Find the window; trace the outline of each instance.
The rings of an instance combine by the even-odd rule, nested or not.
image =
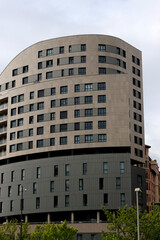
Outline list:
[[[18,75],[18,69],[14,69],[12,72],[12,76],[14,76]]]
[[[56,106],[56,100],[51,100],[51,108],[57,107]]]
[[[81,63],[86,63],[86,56],[81,56]]]
[[[70,182],[68,178],[66,181],[65,179],[65,191],[69,191],[69,188]]]
[[[83,240],[82,235],[83,234],[77,234],[77,240]]]
[[[44,102],[41,102],[37,103],[37,110],[41,110],[44,109]]]
[[[30,99],[34,99],[34,92],[30,92]]]
[[[99,44],[98,47],[98,51],[102,51],[105,52],[106,50],[106,45],[102,44]]]
[[[93,141],[93,135],[85,135],[85,143],[92,143]]]
[[[98,121],[98,129],[106,129],[106,121]]]
[[[28,149],[32,149],[33,147],[33,141],[29,141],[28,144]]]
[[[75,75],[74,74],[74,70],[75,69],[71,68],[67,71],[70,71],[68,72],[69,76]]]
[[[60,124],[60,132],[64,132],[67,131],[67,124]]]
[[[67,137],[60,137],[60,145],[66,145],[67,143]]]
[[[12,108],[14,109],[11,109],[11,116],[17,115],[16,114],[16,108]]]
[[[98,103],[105,103],[106,101],[106,95],[98,95]]]
[[[50,146],[55,146],[55,138],[50,138]]]
[[[74,57],[69,57],[69,64],[73,64],[74,62]]]
[[[78,122],[74,123],[74,130],[80,130],[80,124],[81,123]]]
[[[18,140],[19,138],[23,138],[23,131],[21,131],[23,130],[19,131],[18,130],[17,135]]]
[[[83,163],[83,175],[86,175],[87,173],[87,163]]]
[[[14,140],[15,138],[15,132],[11,132],[13,133],[10,133],[10,140]]]
[[[34,122],[34,116],[29,116],[29,124],[33,124]]]
[[[63,78],[64,74],[64,69],[62,69],[61,71],[61,75]]]
[[[44,97],[44,90],[39,90],[38,93],[38,98]]]
[[[29,130],[29,136],[33,136],[33,128],[32,128],[30,129]]]
[[[86,44],[81,44],[81,51],[86,51]]]
[[[93,97],[91,96],[85,96],[85,104],[92,104],[93,102]]]
[[[89,130],[93,129],[93,122],[91,121],[89,122],[85,122],[85,130]]]
[[[106,90],[106,83],[105,82],[102,82],[98,83],[98,90]]]
[[[38,58],[41,58],[42,56],[42,51],[38,51]]]
[[[22,106],[20,107],[18,107],[18,114],[20,114],[24,113],[24,107]]]
[[[116,177],[116,189],[120,189],[121,185],[121,182],[120,177]]]
[[[12,212],[14,209],[14,201],[12,199],[10,202],[10,211]]]
[[[50,181],[50,192],[54,192],[54,181]]]
[[[15,175],[15,171],[11,171],[11,182],[14,182]]]
[[[38,62],[38,69],[42,69],[42,62]]]
[[[108,164],[109,163],[105,162],[103,164],[103,173],[106,174],[108,173]]]
[[[41,171],[40,167],[37,167],[36,176],[38,180],[40,177]]]
[[[99,188],[101,191],[104,187],[104,178],[99,178]]]
[[[33,194],[36,194],[37,192],[37,183],[35,181],[33,184]]]
[[[34,111],[34,104],[30,104],[29,106],[29,110],[32,111]]]
[[[91,240],[97,240],[97,235],[95,234],[91,234]]]
[[[55,133],[55,125],[51,125],[50,128],[50,133]]]
[[[23,66],[23,73],[29,72],[28,71],[28,66]]]
[[[55,95],[56,93],[56,88],[54,87],[55,88],[51,88],[51,95]]]
[[[53,48],[49,49],[47,49],[46,52],[46,56],[50,56],[53,55]]]
[[[9,89],[9,83],[7,83],[6,82],[5,87],[6,90]]]
[[[53,76],[53,72],[51,70],[50,72],[46,72],[46,79],[51,79]]]
[[[142,127],[135,124],[134,125],[134,131],[142,134]]]
[[[53,113],[50,113],[50,120],[55,120],[55,112],[51,112]]]
[[[54,176],[58,176],[58,165],[54,165]]]
[[[83,194],[83,206],[87,206],[88,202],[87,201],[87,194]]]
[[[106,193],[105,192],[103,197],[104,199],[104,203],[103,201],[105,207],[106,206],[108,205],[108,194]]]
[[[15,152],[16,148],[15,150],[15,145],[10,145],[10,152]]]
[[[124,173],[125,171],[125,166],[124,162],[120,162],[120,173]]]
[[[4,182],[4,173],[1,173],[1,184],[5,183]]]
[[[98,57],[99,63],[106,63],[106,56],[100,56]]]
[[[70,164],[65,164],[65,176],[69,176],[70,172]]]
[[[106,142],[106,134],[98,134],[98,142]]]
[[[22,84],[25,85],[23,84],[28,84],[28,77],[24,77],[23,79],[22,77]]]
[[[79,191],[82,191],[83,189],[83,179],[79,179]]]
[[[58,206],[58,196],[54,196],[54,208],[57,208]]]
[[[13,104],[17,103],[17,97],[15,96],[11,98],[11,104]]]
[[[19,151],[23,150],[23,143],[18,143],[17,146],[17,151]]]
[[[19,119],[18,120],[18,126],[23,126],[23,118]]]
[[[80,117],[80,110],[78,109],[79,110],[74,110],[74,117],[76,118]]]
[[[12,128],[16,127],[16,120],[12,120],[11,123],[10,127]]]
[[[40,209],[40,197],[37,197],[36,200],[36,209]]]
[[[80,104],[80,97],[75,97],[74,100],[74,104],[76,105]]]
[[[18,96],[18,102],[20,102],[24,101],[24,94],[22,94]]]
[[[86,68],[78,68],[78,75],[85,75],[86,73]]]
[[[74,87],[74,91],[76,92],[80,92],[80,84],[76,84]]]
[[[53,60],[50,60],[46,61],[46,68],[54,66],[53,65]]]
[[[137,183],[138,187],[142,187],[142,176],[141,175],[137,175]]]
[[[93,89],[93,84],[91,83],[87,84],[85,84],[85,91],[92,91]]]
[[[10,185],[9,187],[8,185],[8,197],[11,197],[11,191],[12,193],[11,189],[12,190]]]
[[[124,206],[125,204],[125,193],[121,193],[120,196],[121,206]]]
[[[22,191],[22,187],[20,183],[18,186],[18,196],[21,196]]]
[[[37,115],[37,122],[43,122],[44,120],[44,114],[40,114],[42,115]]]
[[[65,195],[65,207],[69,207],[69,195]]]
[[[60,106],[67,106],[68,104],[68,99],[66,98],[62,99],[60,99]]]
[[[60,114],[60,119],[66,119],[67,117],[67,111],[61,111]]]
[[[78,135],[74,136],[74,142],[75,144],[79,144],[80,142],[80,137],[81,136]]]
[[[38,127],[37,130],[37,135],[39,135],[43,134],[43,127]]]
[[[106,68],[99,68],[99,74],[106,74]]]
[[[64,94],[68,93],[68,86],[61,86],[60,89],[60,94]]]
[[[85,117],[93,116],[93,109],[91,108],[89,109],[85,109]]]
[[[64,53],[64,46],[60,46],[62,47],[59,47],[59,52],[60,54]]]
[[[37,140],[37,148],[39,148],[43,147],[43,140]]]

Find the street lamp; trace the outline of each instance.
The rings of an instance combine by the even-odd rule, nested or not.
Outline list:
[[[20,226],[20,240],[24,239],[22,237],[22,226],[23,218],[22,220],[23,214],[23,204],[24,206],[23,202],[24,204],[23,197],[23,192],[27,190],[21,185],[21,198],[20,207],[21,213]]]
[[[141,192],[142,192],[140,188],[135,188],[136,196],[137,212],[137,239],[140,240],[140,236],[139,227],[139,210],[138,197],[138,193]]]

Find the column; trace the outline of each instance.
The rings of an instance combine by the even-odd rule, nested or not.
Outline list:
[[[50,223],[51,223],[50,218],[50,213],[48,213],[47,216],[47,222]]]
[[[29,216],[25,215],[25,222],[28,222],[28,217]]]
[[[71,223],[74,223],[74,212],[71,212]]]
[[[101,212],[97,211],[97,223],[100,223],[100,213]]]

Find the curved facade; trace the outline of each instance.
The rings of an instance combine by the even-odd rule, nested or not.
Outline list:
[[[28,189],[24,194],[24,213],[30,221],[46,214],[52,220],[59,220],[63,217],[77,221],[100,218],[101,204],[105,205],[109,209],[115,210],[120,206],[126,204],[134,204],[134,189],[137,185],[137,176],[145,177],[143,171],[137,165],[144,162],[144,140],[142,67],[141,52],[127,43],[115,37],[99,35],[81,35],[65,37],[43,41],[35,44],[24,50],[12,60],[0,76],[0,161],[1,187],[0,218],[18,216],[20,212],[21,185]]]

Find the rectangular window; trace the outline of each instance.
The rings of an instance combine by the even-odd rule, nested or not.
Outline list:
[[[43,122],[44,120],[44,114],[40,114],[42,115],[37,115],[37,122]]]
[[[86,73],[86,68],[78,68],[78,75],[85,75]]]
[[[33,124],[34,122],[34,116],[29,116],[29,124]]]
[[[68,93],[68,86],[61,86],[60,89],[60,94],[64,94]]]
[[[10,140],[14,140],[15,138],[15,132],[11,132],[13,133],[10,133]]]
[[[43,147],[43,139],[39,140],[37,140],[37,148],[39,148]]]
[[[23,181],[25,178],[25,169],[22,169],[21,172],[21,180]]]
[[[60,124],[60,132],[66,132],[67,131],[68,125],[66,124]]]
[[[102,44],[99,44],[98,47],[98,51],[100,51],[105,52],[106,50],[106,45]]]
[[[53,48],[49,48],[51,49],[47,49],[46,52],[46,56],[50,56],[53,55]]]
[[[65,195],[65,207],[69,207],[69,195]]]
[[[36,200],[36,209],[40,209],[40,197],[37,197]]]
[[[108,193],[104,193],[104,203],[103,201],[104,206],[107,206],[108,204]]]
[[[142,187],[142,176],[141,175],[137,175],[137,185],[138,187]]]
[[[106,121],[98,121],[98,129],[106,129]]]
[[[22,77],[22,84],[25,85],[23,84],[28,84],[28,77],[24,77],[23,79]]]
[[[16,127],[16,120],[12,120],[11,123],[10,127],[12,128]]]
[[[12,199],[10,202],[10,211],[12,212],[14,209],[14,201]]]
[[[81,56],[81,63],[86,63],[86,56]]]
[[[57,208],[58,206],[58,196],[54,196],[54,208]]]
[[[55,146],[55,138],[50,138],[50,146]]]
[[[30,99],[34,99],[34,92],[30,92]]]
[[[18,120],[18,126],[23,126],[23,118],[19,119]]]
[[[98,142],[106,142],[107,140],[106,134],[98,134]]]
[[[106,68],[99,68],[99,74],[106,74]]]
[[[14,109],[11,109],[11,116],[15,116],[16,114],[16,108],[12,108]]]
[[[44,109],[44,102],[41,102],[37,103],[37,110],[41,110]]]
[[[11,193],[12,191],[11,186],[8,186],[8,197],[11,197]]]
[[[54,165],[54,176],[58,176],[58,165]]]
[[[14,76],[18,75],[18,69],[13,69],[12,74],[12,76]]]
[[[47,60],[46,63],[46,68],[52,67],[53,65],[53,60]]]
[[[18,196],[21,196],[22,191],[22,187],[20,183],[18,186]]]
[[[89,84],[85,84],[85,86],[84,90],[87,91],[92,91],[93,89],[93,84],[91,83],[87,83]]]
[[[74,136],[74,142],[75,144],[79,144],[80,142],[80,137],[81,136],[78,135]]]
[[[13,104],[17,103],[17,96],[15,96],[11,98],[11,104]]]
[[[93,97],[91,96],[85,96],[85,104],[92,104],[93,102]]]
[[[120,177],[116,177],[116,189],[120,189],[121,185],[121,181]]]
[[[23,150],[23,143],[18,143],[17,146],[17,151],[19,151]]]
[[[29,136],[33,136],[33,128],[32,128],[30,129],[29,130]]]
[[[106,63],[106,56],[99,56],[98,59],[99,63]]]
[[[60,99],[60,106],[67,106],[68,104],[68,99],[66,98],[62,99]]]
[[[55,95],[56,93],[56,88],[54,87],[55,88],[51,88],[51,95]]]
[[[51,125],[50,128],[50,133],[55,133],[55,125]]]
[[[98,90],[106,90],[106,83],[105,82],[102,82],[98,83]]]
[[[83,175],[86,175],[87,173],[87,163],[83,163]]]
[[[108,162],[103,162],[103,173],[106,174],[108,173]]]
[[[86,44],[81,44],[81,51],[86,51]]]
[[[79,191],[82,191],[83,189],[83,179],[79,179]]]
[[[121,193],[120,196],[121,206],[124,206],[125,204],[125,193]]]
[[[69,191],[70,182],[68,178],[66,181],[65,179],[65,191]]]
[[[41,170],[40,167],[37,167],[36,175],[37,179],[39,179],[41,174]]]
[[[85,117],[93,116],[93,109],[91,108],[89,109],[85,109]]]
[[[105,103],[106,101],[106,95],[98,95],[98,103]]]
[[[62,47],[59,47],[59,53],[62,54],[64,53],[64,46],[60,46]]]
[[[61,111],[60,114],[60,119],[66,119],[67,117],[67,111]]]
[[[74,130],[80,130],[80,122],[76,122],[75,124],[74,122]]]
[[[15,171],[11,171],[11,182],[14,182],[15,176]]]
[[[70,76],[74,75],[74,69],[72,68],[71,67],[68,71],[68,75]]]
[[[89,122],[85,122],[85,130],[89,130],[93,129],[93,122],[91,121]]]
[[[36,82],[40,81],[41,79],[42,81],[42,74],[41,73],[37,75],[37,79]]]
[[[65,164],[65,176],[69,176],[70,172],[70,164]]]
[[[99,178],[99,188],[101,191],[104,187],[104,178]]]
[[[69,57],[69,64],[74,64],[74,57]]]
[[[34,111],[34,104],[30,104],[29,107],[29,111]]]
[[[55,112],[51,112],[53,113],[50,113],[50,120],[55,120]]]
[[[33,141],[29,141],[28,144],[28,149],[33,149]]]
[[[39,135],[43,134],[43,127],[38,127],[37,130],[37,135]]]
[[[83,240],[82,235],[83,234],[77,234],[77,239],[75,240]]]
[[[51,100],[51,108],[57,107],[56,106],[56,100]]]
[[[85,143],[92,143],[93,141],[93,135],[85,135]]]
[[[33,184],[33,194],[37,194],[37,183],[35,181]]]
[[[3,211],[3,202],[0,202],[0,213],[4,212]]]
[[[75,86],[74,84],[74,91],[76,92],[80,92],[80,84],[76,84]]]
[[[76,118],[80,117],[80,110],[78,109],[79,110],[74,110],[74,117]]]
[[[23,73],[24,73],[28,72],[28,68],[29,70],[28,66],[27,64],[27,66],[23,66]]]
[[[50,181],[50,192],[54,192],[54,181]]]
[[[120,162],[120,173],[124,173],[125,171],[125,163],[124,162]]]
[[[39,90],[38,93],[38,98],[44,97],[44,90]]]
[[[87,206],[88,203],[87,194],[83,194],[83,206]]]
[[[80,97],[75,97],[74,100],[74,104],[76,105],[80,104]]]
[[[10,145],[10,152],[15,152],[16,148],[15,150],[15,145]]]
[[[18,130],[17,135],[18,140],[19,138],[23,138],[23,131],[21,131],[23,130],[19,131]]]
[[[60,145],[66,145],[67,143],[67,136],[63,137],[60,137]]]
[[[24,100],[24,94],[22,94],[18,96],[18,102],[23,102]]]
[[[51,70],[50,72],[46,72],[46,79],[50,79],[53,78],[53,72]]]
[[[42,69],[42,62],[38,62],[38,69]]]

